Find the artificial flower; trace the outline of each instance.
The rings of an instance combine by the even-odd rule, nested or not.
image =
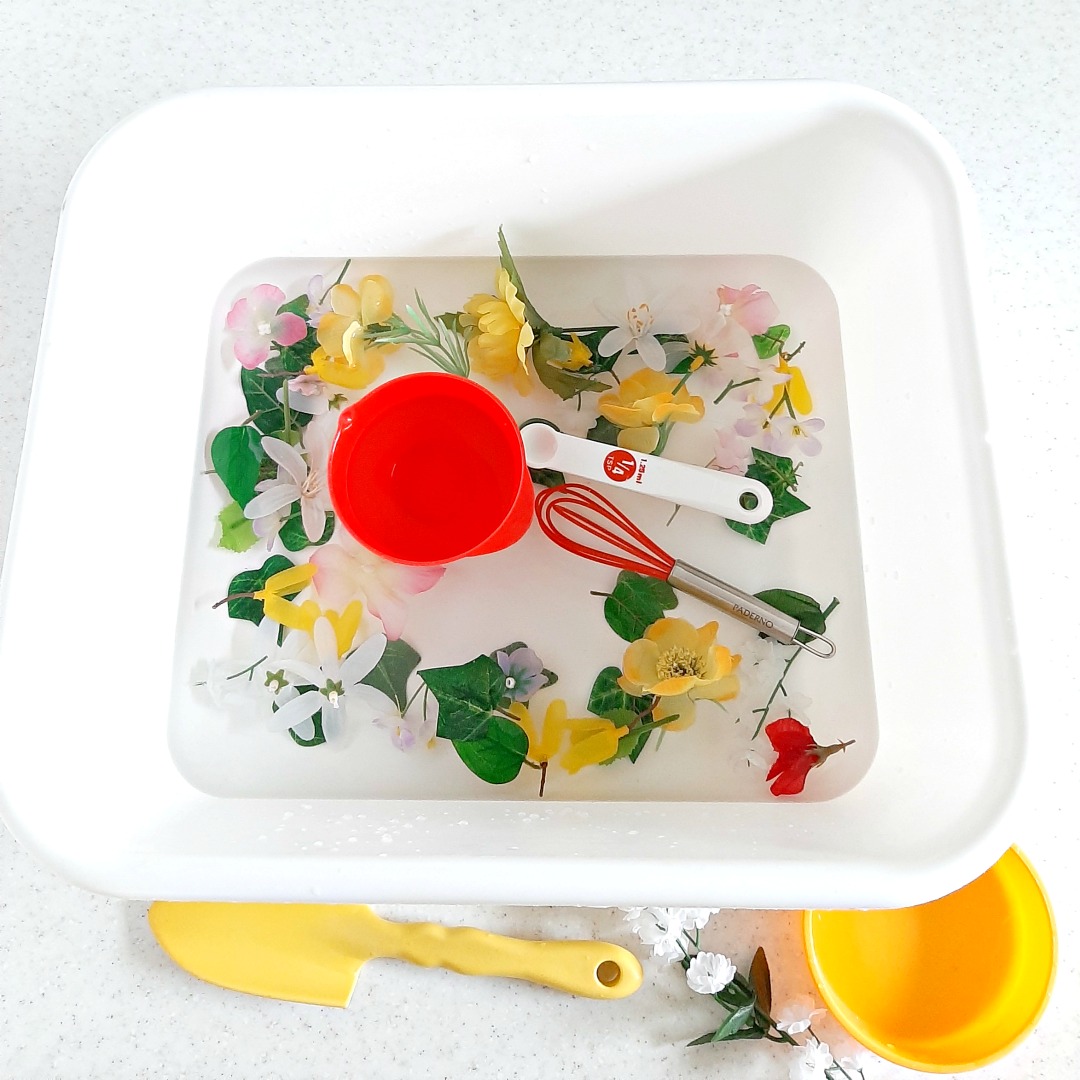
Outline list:
[[[732,429],[717,429],[714,438],[714,456],[710,466],[718,470],[743,475],[752,458],[752,450],[749,442]]]
[[[547,684],[548,676],[544,670],[543,664],[537,654],[527,647],[522,645],[508,652],[500,650],[496,654],[495,658],[505,677],[506,696],[513,702],[527,702],[536,692]]]
[[[825,1015],[825,1010],[818,1007],[812,996],[803,994],[796,998],[774,1013],[775,1025],[777,1029],[790,1035],[802,1034],[810,1029],[815,1021]]]
[[[657,445],[659,438],[659,424],[667,422],[696,422],[704,416],[705,406],[702,398],[691,395],[678,378],[646,367],[623,379],[616,390],[600,396],[597,403],[598,412],[612,423],[623,429],[618,436],[619,445],[642,452],[651,452]]]
[[[260,440],[264,453],[279,466],[276,479],[260,481],[256,486],[257,495],[244,506],[244,516],[254,521],[279,514],[299,500],[304,533],[312,544],[317,543],[325,530],[327,514],[332,508],[325,474],[330,445],[330,435],[318,424],[312,422],[304,431],[303,446],[307,459],[294,447],[282,440],[271,436],[265,436]]]
[[[342,610],[358,593],[364,596],[369,611],[380,621],[389,640],[399,640],[405,624],[408,598],[427,591],[439,581],[445,572],[445,567],[413,566],[389,562],[370,552],[351,537],[340,532],[334,543],[325,545],[312,554],[311,560],[315,567],[315,585],[321,599],[333,609]]]
[[[568,718],[565,700],[557,699],[548,704],[543,723],[539,725],[534,721],[527,707],[520,702],[513,702],[508,709],[526,733],[529,742],[528,757],[534,764],[545,765],[558,758],[559,765],[572,775],[587,765],[598,764],[611,758],[617,750],[619,739],[630,730],[625,726],[618,727],[610,720],[598,717]],[[568,735],[569,743],[566,749],[562,749]]]
[[[790,1065],[789,1080],[828,1080],[828,1070],[833,1064],[833,1059],[828,1045],[811,1038],[802,1046],[795,1046],[796,1056]]]
[[[770,438],[771,426],[775,419],[762,405],[749,400],[744,406],[742,416],[734,423],[734,429],[737,434],[745,438],[756,439],[762,441]]]
[[[772,395],[764,407],[770,412],[775,412],[786,394],[787,398],[796,414],[801,415],[809,414],[813,408],[812,398],[801,368],[790,364],[790,356],[794,356],[781,352],[774,373],[781,378],[775,382]]]
[[[285,295],[278,287],[268,284],[260,284],[233,305],[225,320],[231,339],[234,356],[244,368],[253,369],[264,363],[270,356],[276,346],[288,347],[302,340],[307,334],[307,325],[304,319],[293,313],[278,313],[285,300]]]
[[[212,704],[219,709],[244,709],[252,700],[256,692],[253,684],[254,676],[252,668],[239,668],[236,662],[199,660],[192,674],[192,685],[204,691]]]
[[[276,395],[279,402],[284,403],[286,386],[288,391],[289,406],[293,411],[317,416],[325,414],[329,411],[334,394],[329,385],[317,376],[303,373],[290,379],[284,387],[279,388]]]
[[[593,356],[588,346],[584,344],[576,333],[571,333],[569,342],[563,342],[568,347],[564,350],[566,355],[548,361],[554,366],[566,370],[577,371],[591,364],[593,360]]]
[[[408,751],[421,746],[428,746],[436,735],[437,720],[434,716],[429,718],[421,715],[414,717],[404,717],[396,712],[391,713],[378,713],[372,717],[375,725],[388,732],[394,746],[399,750]]]
[[[398,347],[394,345],[369,345],[363,335],[371,324],[385,321],[393,312],[393,291],[387,279],[380,275],[366,275],[355,288],[342,284],[332,286],[329,296],[331,310],[320,318],[317,330],[318,347],[311,355],[312,366],[304,370],[308,374],[316,374],[326,382],[349,389],[362,389],[375,380],[384,370],[384,355]]]
[[[287,628],[313,634],[316,622],[323,617],[331,624],[336,636],[339,656],[344,654],[354,639],[362,617],[363,607],[359,600],[353,600],[343,606],[340,612],[332,609],[325,610],[312,598],[297,604],[294,599],[285,599],[288,594],[295,596],[310,584],[316,573],[316,566],[310,562],[287,568],[269,577],[262,589],[253,593],[253,598],[263,603],[265,617]]]
[[[292,685],[311,686],[279,707],[274,714],[274,721],[280,730],[288,730],[322,712],[324,733],[331,734],[325,729],[337,727],[347,710],[355,716],[359,712],[382,715],[397,711],[394,702],[379,690],[362,684],[362,680],[372,671],[382,657],[388,639],[382,634],[373,635],[343,659],[339,659],[338,638],[335,628],[326,617],[315,620],[312,632],[318,665],[295,659],[285,662],[284,669],[286,675],[292,676]]]
[[[650,625],[642,638],[632,643],[624,654],[619,686],[632,696],[655,695],[660,699],[652,711],[655,720],[678,715],[667,727],[676,730],[685,729],[693,723],[695,711],[694,701],[700,699],[723,701],[735,697],[739,689],[739,681],[735,671],[741,658],[714,642],[719,623],[711,622],[697,629],[684,619],[664,617]]]
[[[749,361],[757,355],[753,337],[764,333],[779,320],[779,310],[769,294],[752,284],[740,289],[722,286],[717,289],[718,307],[712,318],[697,333],[722,356],[736,357]]]
[[[524,305],[508,272],[501,267],[496,274],[496,294],[475,294],[464,305],[459,321],[466,340],[469,359],[476,371],[491,378],[510,378],[518,392],[526,396],[532,388],[526,358],[526,351],[534,342],[534,331],[527,321]]]
[[[637,355],[647,368],[661,373],[669,363],[669,352],[658,339],[658,335],[684,335],[693,330],[698,320],[683,311],[667,311],[662,313],[658,303],[640,300],[609,319],[616,324],[598,343],[597,350],[600,355],[606,357],[621,353],[627,357]],[[687,345],[680,341],[677,346],[680,358],[687,356]]]
[[[712,995],[724,989],[735,978],[737,968],[725,955],[701,951],[690,960],[686,970],[686,978],[690,989],[698,993]]]
[[[815,456],[821,452],[822,445],[816,434],[825,427],[825,421],[815,417],[794,418],[787,414],[782,414],[773,418],[765,434],[762,448],[780,456]]]
[[[774,796],[796,795],[802,792],[810,769],[817,767],[834,754],[852,745],[852,741],[841,742],[824,747],[817,744],[808,727],[793,717],[785,716],[768,724],[764,730],[777,756],[766,777],[766,781],[773,781],[770,790]]]
[[[324,315],[333,310],[328,299],[331,287],[325,283],[324,275],[314,275],[310,280],[306,291],[307,299],[307,320],[310,326],[316,328]]]
[[[693,908],[636,907],[624,909],[624,921],[630,922],[633,931],[643,943],[651,947],[654,955],[667,961],[680,960],[685,955],[679,943],[682,935],[690,930],[699,930],[705,926],[709,919],[719,909]]]

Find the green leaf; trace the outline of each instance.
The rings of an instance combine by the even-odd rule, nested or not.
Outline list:
[[[790,326],[779,324],[771,327],[763,335],[753,335],[753,340],[759,359],[765,359],[769,358],[780,352],[791,331]]]
[[[818,634],[824,633],[826,626],[825,616],[819,604],[812,598],[804,594],[784,589],[770,589],[754,594],[757,598],[797,620],[803,628]]]
[[[677,606],[678,601],[672,586],[665,581],[624,570],[620,572],[615,588],[604,604],[604,616],[610,627],[624,640],[632,642],[641,638],[650,625],[664,616],[665,611]]]
[[[253,498],[260,473],[260,463],[263,457],[260,432],[256,428],[247,425],[240,427],[226,427],[218,432],[211,443],[210,454],[213,467],[231,497],[242,507]]]
[[[321,537],[313,543],[308,537],[304,529],[299,501],[293,505],[289,516],[280,528],[279,537],[284,547],[288,550],[295,552],[300,551],[310,546],[319,546],[328,542],[333,533],[335,525],[335,515],[329,511],[326,516],[326,523]]]
[[[408,679],[418,664],[421,656],[407,643],[400,639],[387,641],[386,647],[379,662],[361,682],[386,694],[394,701],[399,710],[403,712],[408,701],[407,688]]]
[[[454,741],[453,745],[460,758],[475,775],[489,784],[505,784],[515,779],[520,772],[528,752],[528,738],[525,732],[516,722],[501,716],[494,716],[490,721],[482,738],[464,741]]]
[[[533,366],[541,383],[565,401],[584,392],[597,392],[607,391],[612,388],[608,383],[591,378],[584,371],[574,371],[557,366],[553,361],[568,359],[569,353],[569,343],[552,330],[544,330],[537,338],[532,351]]]
[[[248,550],[258,542],[258,538],[254,532],[251,521],[244,516],[243,510],[236,501],[232,501],[216,516],[223,532],[217,546],[238,553]]]
[[[750,525],[728,520],[727,525],[732,529],[760,543],[765,543],[774,522],[810,509],[809,505],[794,495],[791,489],[798,485],[797,471],[790,458],[780,457],[754,447],[753,452],[754,460],[746,472],[746,476],[760,481],[767,486],[773,498],[773,507],[769,517],[758,523]]]
[[[617,445],[618,435],[622,429],[603,416],[598,416],[592,428],[587,432],[586,436],[589,440],[611,445]]]
[[[281,555],[273,555],[265,561],[260,568],[240,572],[229,582],[228,596],[259,591],[264,588],[270,577],[295,565],[291,560]],[[264,617],[263,604],[258,600],[248,597],[228,601],[227,610],[230,618],[246,620],[259,625]],[[284,597],[291,600],[301,590],[297,590]]]
[[[446,312],[434,317],[441,324],[454,334],[462,335],[464,331],[460,319],[461,313],[457,312]]]
[[[597,674],[591,689],[587,707],[592,714],[603,718],[610,719],[621,725],[624,721],[620,718],[628,713],[639,719],[650,712],[653,705],[653,696],[633,696],[625,692],[618,684],[618,679],[621,674],[620,668],[610,665]]]
[[[274,374],[263,370],[241,368],[240,384],[252,423],[264,434],[276,435],[283,431],[285,425],[283,404],[277,400],[276,393],[291,376],[289,372]],[[304,427],[312,418],[311,414],[290,410],[293,427]]]
[[[293,299],[283,304],[278,310],[277,314],[291,313],[307,320],[308,298],[307,294],[301,294]]]
[[[549,324],[541,318],[527,296],[521,278],[515,265],[501,226],[498,231],[498,245],[500,253],[500,264],[507,273],[517,292],[518,298],[523,304],[527,321],[537,333],[549,328]]]
[[[420,670],[419,675],[440,703],[436,735],[456,742],[482,739],[505,692],[505,677],[499,665],[488,656],[482,655],[463,665]]]

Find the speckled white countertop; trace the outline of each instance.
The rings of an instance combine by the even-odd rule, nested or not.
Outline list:
[[[5,0],[0,10],[0,455],[0,511],[6,533],[59,209],[68,180],[90,146],[126,113],[177,92],[208,86],[601,81],[814,77],[856,82],[884,91],[925,115],[959,151],[979,195],[988,250],[992,326],[985,378],[1033,735],[1034,776],[1014,836],[1045,879],[1056,908],[1061,948],[1056,992],[1035,1033],[1007,1059],[970,1075],[1003,1080],[1066,1080],[1080,1071],[1080,897],[1069,872],[1080,837],[1080,691],[1079,576],[1075,569],[1076,455],[1080,233],[1080,27],[1073,0],[1002,0],[995,4],[881,0],[870,19],[861,0],[703,4],[658,0],[540,0],[528,5],[402,0],[392,4],[225,0]],[[146,905],[87,895],[40,866],[0,827],[0,1080],[143,1077],[269,1080],[273,1078],[458,1077],[785,1078],[788,1053],[759,1043],[685,1050],[682,1044],[712,1025],[710,1002],[687,992],[679,971],[646,961],[647,986],[617,1005],[585,1001],[515,983],[473,979],[385,962],[367,966],[349,1011],[327,1010],[244,997],[195,982],[160,954],[145,924]],[[631,945],[618,913],[575,909],[401,908],[385,912],[538,937],[600,936]],[[758,942],[771,952],[778,1000],[810,988],[793,913],[725,912],[713,921],[708,941],[745,964]],[[912,1075],[875,1062],[867,1080]],[[58,707],[89,708],[75,692],[59,694]],[[48,716],[25,717],[47,736]]]

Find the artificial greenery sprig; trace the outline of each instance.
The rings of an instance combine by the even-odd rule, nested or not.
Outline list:
[[[416,306],[405,305],[406,318],[393,314],[385,322],[369,324],[364,331],[364,340],[371,345],[409,345],[444,371],[467,378],[471,371],[465,340],[458,327],[456,315],[432,316],[420,295],[415,292]]]

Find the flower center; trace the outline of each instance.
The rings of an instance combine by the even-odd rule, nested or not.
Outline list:
[[[326,696],[331,707],[338,708],[340,699],[344,694],[344,689],[341,681],[328,680],[326,686],[319,691]]]
[[[321,489],[321,475],[315,470],[310,470],[301,488],[301,497],[306,498],[313,498],[318,495]]]
[[[648,304],[644,302],[627,310],[627,316],[628,326],[634,338],[638,338],[647,332],[655,321]]]
[[[289,684],[285,676],[284,669],[274,672],[268,672],[265,678],[265,686],[272,694],[276,695]]]
[[[257,330],[260,336],[270,336],[272,332],[272,327],[269,321],[259,321],[257,325]]]
[[[660,680],[689,676],[701,677],[704,669],[702,658],[684,646],[674,645],[661,654],[657,663],[657,672]]]
[[[517,682],[515,678],[511,676],[507,676],[504,681],[505,688],[512,691],[516,688]]]
[[[721,304],[719,307],[719,314],[726,319],[731,316],[733,309],[733,305],[729,304]]]

